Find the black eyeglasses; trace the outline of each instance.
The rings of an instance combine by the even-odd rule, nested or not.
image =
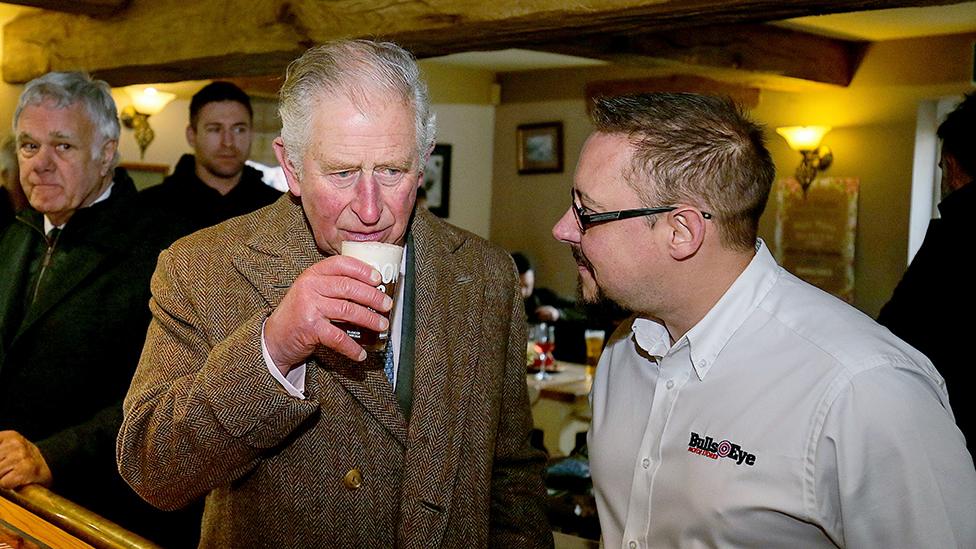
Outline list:
[[[656,214],[669,212],[677,209],[677,206],[666,206],[650,208],[642,208],[603,212],[592,213],[588,214],[583,212],[583,208],[577,204],[577,197],[575,189],[571,189],[571,204],[581,233],[585,234],[586,230],[594,225],[624,219],[647,216]],[[708,219],[712,219],[713,215],[707,212],[701,211],[703,218]]]

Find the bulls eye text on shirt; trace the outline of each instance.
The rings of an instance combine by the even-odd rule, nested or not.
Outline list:
[[[694,432],[691,432],[688,451],[697,454],[716,460],[720,458],[727,458],[732,460],[738,465],[754,466],[756,462],[756,455],[743,450],[739,444],[733,443],[728,440],[723,440],[716,442],[713,437],[709,436],[703,437]]]

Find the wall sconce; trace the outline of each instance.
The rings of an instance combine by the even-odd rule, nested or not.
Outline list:
[[[124,107],[119,115],[124,127],[134,130],[136,140],[140,149],[140,159],[144,158],[144,152],[154,138],[154,132],[147,121],[149,117],[158,113],[170,102],[176,98],[175,94],[159,91],[153,87],[129,86],[124,89],[132,101],[132,105]]]
[[[792,126],[776,128],[776,132],[784,138],[792,149],[801,153],[802,160],[795,173],[796,177],[805,193],[817,176],[817,172],[826,170],[832,164],[833,156],[831,150],[825,146],[820,146],[821,138],[832,129],[828,126]]]

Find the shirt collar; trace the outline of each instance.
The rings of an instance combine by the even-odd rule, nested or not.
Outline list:
[[[651,356],[661,357],[679,350],[688,344],[691,363],[699,379],[703,380],[720,352],[749,315],[769,292],[782,272],[762,239],[757,239],[755,255],[746,268],[705,316],[674,344],[670,346],[670,336],[664,326],[658,321],[642,318],[635,319],[632,326],[636,343]]]
[[[44,232],[47,236],[53,228],[63,229],[66,224],[65,222],[60,225],[55,225],[48,219],[47,215],[43,215],[44,223]],[[104,191],[99,196],[97,199],[86,207],[92,206],[107,199],[110,196],[114,182],[113,180]]]

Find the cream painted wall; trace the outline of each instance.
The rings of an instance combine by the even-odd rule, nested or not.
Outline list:
[[[167,165],[172,170],[180,156],[186,152],[192,152],[185,139],[185,130],[188,123],[189,99],[177,99],[173,101],[157,114],[150,117],[149,122],[155,134],[155,138],[146,149],[144,159],[140,159],[139,147],[135,140],[133,130],[122,127],[120,138],[119,150],[123,162],[131,162]],[[113,96],[120,111],[131,103],[125,92],[120,89],[113,89]]]
[[[433,109],[437,117],[437,142],[452,145],[449,222],[488,239],[490,229],[493,170],[492,154],[494,143],[495,109],[489,105],[434,104]]]
[[[870,48],[854,81],[848,88],[819,85],[809,86],[809,91],[764,90],[753,116],[768,127],[767,138],[779,175],[790,176],[800,159],[773,130],[776,126],[818,123],[836,127],[823,141],[835,150],[835,162],[827,174],[860,177],[859,225],[856,242],[855,306],[875,317],[900,278],[905,266],[915,121],[918,101],[971,91],[972,46],[976,33],[877,43]],[[508,248],[527,251],[537,262],[537,283],[571,295],[575,289],[575,266],[566,247],[555,243],[549,234],[551,226],[566,209],[572,170],[589,126],[585,118],[583,92],[587,73],[595,79],[613,79],[613,70],[600,67],[585,72],[548,71],[501,76],[503,102],[496,111],[496,146],[491,238]],[[515,168],[515,129],[518,124],[560,120],[566,125],[566,173],[558,175],[517,175]],[[770,210],[761,221],[760,233],[771,243],[773,221]],[[624,70],[621,77],[630,78],[640,76],[632,70]],[[546,101],[530,100],[545,95]]]
[[[554,240],[551,235],[551,228],[569,206],[572,178],[579,152],[591,128],[582,99],[531,103],[501,104],[496,111],[494,169],[494,181],[492,199],[491,240],[511,251],[522,251],[530,257],[535,267],[537,284],[551,288],[567,296],[575,295],[575,277],[576,267],[568,248]],[[517,174],[515,134],[519,124],[562,120],[564,139],[564,173],[521,175]]]

